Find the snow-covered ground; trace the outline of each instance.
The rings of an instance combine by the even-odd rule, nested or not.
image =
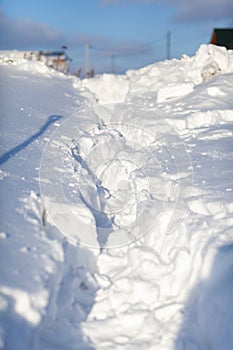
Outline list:
[[[0,349],[13,350],[142,349],[149,350],[231,350],[233,346],[233,207],[233,52],[219,47],[202,45],[195,56],[160,62],[136,71],[128,71],[125,76],[104,75],[82,81],[75,77],[66,76],[47,67],[41,62],[25,60],[20,52],[0,52],[1,86],[1,131],[0,182],[1,194],[0,223]]]

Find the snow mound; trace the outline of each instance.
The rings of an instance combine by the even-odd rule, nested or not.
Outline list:
[[[143,96],[149,92],[151,95],[151,107],[156,103],[164,102],[168,99],[183,96],[189,94],[195,86],[217,75],[229,73],[233,72],[233,67],[232,63],[233,51],[228,51],[223,47],[218,47],[211,45],[202,45],[199,49],[194,57],[189,57],[185,55],[179,60],[175,59],[153,64],[147,67],[134,71],[128,71],[126,74],[130,81],[130,92],[127,97],[131,100],[143,102]]]
[[[24,71],[29,71],[34,73],[35,74],[39,73],[43,75],[47,75],[48,77],[57,76],[64,76],[64,74],[53,69],[49,67],[44,63],[46,62],[39,62],[34,54],[27,53],[27,52],[20,51],[14,50],[16,51],[0,51],[0,64],[4,64],[8,65],[17,66],[18,69]],[[29,57],[31,58],[26,58]]]
[[[129,89],[129,83],[128,78],[124,76],[107,74],[97,76],[92,79],[84,79],[82,82],[82,87],[86,87],[92,92],[96,95],[97,100],[102,104],[117,103],[123,102],[127,93]]]

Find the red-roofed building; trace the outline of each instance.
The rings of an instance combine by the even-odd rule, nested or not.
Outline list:
[[[218,45],[219,46],[223,46],[229,49],[233,50],[233,28],[225,28],[219,29],[215,28],[212,35],[211,39],[210,44]]]

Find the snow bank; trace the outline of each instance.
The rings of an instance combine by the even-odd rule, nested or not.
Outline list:
[[[144,94],[148,95],[149,90],[151,95],[151,106],[158,102],[164,102],[168,99],[184,96],[190,93],[196,85],[217,75],[222,74],[230,73],[233,71],[232,60],[233,53],[222,47],[218,47],[210,45],[202,45],[199,49],[194,57],[189,57],[185,55],[179,60],[175,59],[157,63],[135,71],[128,71],[126,74],[130,81],[130,94],[127,96],[135,102],[143,98]]]
[[[136,71],[128,71],[125,76],[105,75],[82,81],[53,71],[42,71],[39,62],[26,61],[16,53],[1,54],[3,123],[0,183],[4,201],[1,205],[1,251],[0,318],[0,348],[13,350],[17,348],[41,350],[70,349],[133,349],[187,350],[232,349],[232,307],[233,303],[232,262],[233,223],[232,186],[233,57],[232,52],[219,47],[202,45],[194,57],[183,56],[181,60],[172,60],[156,63]]]
[[[127,93],[129,89],[129,84],[128,79],[124,76],[107,74],[103,74],[95,77],[94,79],[84,79],[82,82],[82,87],[86,87],[92,92],[96,95],[97,100],[102,104],[111,103],[119,103],[124,101]]]
[[[25,71],[29,71],[34,74],[39,73],[48,77],[51,76],[49,77],[57,76],[64,77],[64,73],[56,71],[55,70],[51,68],[42,61],[38,61],[34,52],[28,52],[13,50],[15,51],[0,51],[0,64],[4,64],[8,65],[17,66],[19,70]]]

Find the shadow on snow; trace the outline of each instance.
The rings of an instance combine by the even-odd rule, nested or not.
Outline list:
[[[26,140],[20,144],[3,154],[0,158],[0,165],[4,164],[6,162],[10,159],[16,154],[27,147],[27,146],[33,142],[38,138],[48,129],[50,125],[54,123],[63,117],[57,115],[53,115],[51,116],[50,116],[45,124],[41,127],[39,131],[31,136]]]
[[[208,278],[201,280],[192,292],[186,305],[184,312],[184,319],[178,334],[176,343],[175,350],[232,350],[233,346],[233,277],[233,243],[219,248],[217,252]]]

